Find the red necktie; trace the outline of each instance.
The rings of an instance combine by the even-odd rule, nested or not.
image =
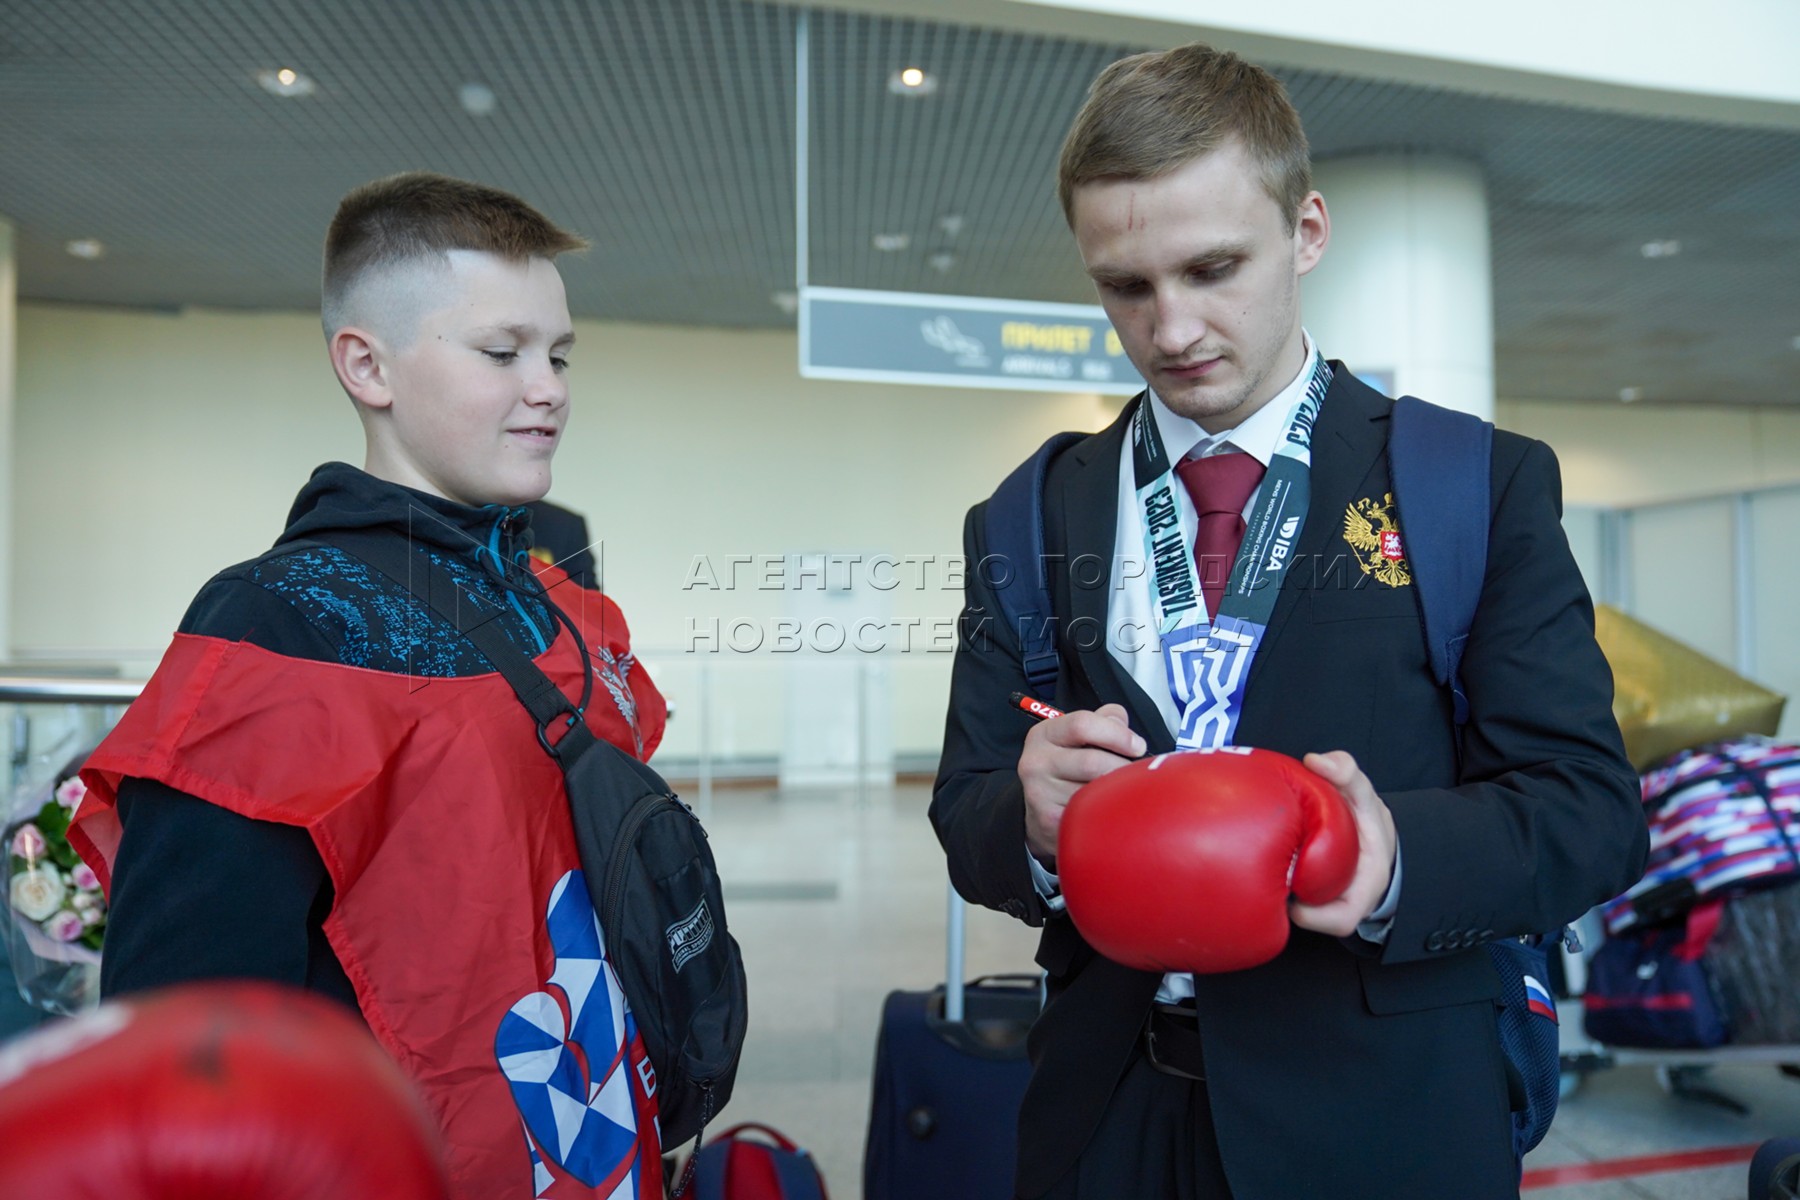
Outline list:
[[[1246,528],[1242,513],[1265,473],[1265,466],[1249,453],[1230,452],[1182,460],[1175,468],[1198,513],[1195,556],[1209,618],[1215,618]]]

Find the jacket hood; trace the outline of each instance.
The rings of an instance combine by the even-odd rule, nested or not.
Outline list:
[[[473,507],[384,480],[343,462],[333,462],[318,466],[297,495],[276,545],[312,538],[328,531],[392,528],[416,540],[456,553],[478,556],[481,549],[492,551],[502,562],[510,562],[530,548],[529,509],[497,504]]]

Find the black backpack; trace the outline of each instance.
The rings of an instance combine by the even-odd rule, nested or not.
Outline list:
[[[577,636],[586,669],[582,701],[575,705],[493,621],[494,609],[458,601],[458,589],[448,573],[411,548],[396,532],[334,532],[317,539],[351,554],[405,587],[468,638],[506,679],[537,723],[538,742],[563,771],[583,874],[611,959],[654,1068],[662,1145],[666,1151],[698,1137],[730,1098],[747,1025],[747,984],[740,949],[728,930],[715,861],[698,818],[653,769],[594,735],[581,717],[592,695],[593,672],[585,643]],[[541,590],[533,596],[575,633],[573,622]]]

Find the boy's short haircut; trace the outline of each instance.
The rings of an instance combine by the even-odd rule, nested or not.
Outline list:
[[[518,197],[492,187],[428,172],[407,172],[361,184],[342,199],[326,236],[321,314],[327,338],[346,325],[371,318],[353,312],[356,285],[378,271],[414,264],[436,268],[452,250],[485,252],[516,261],[585,249],[587,241],[561,228]]]
[[[1058,193],[1065,216],[1072,225],[1074,191],[1082,184],[1106,180],[1148,180],[1171,172],[1238,137],[1261,168],[1263,187],[1281,208],[1291,234],[1302,202],[1312,189],[1308,143],[1299,116],[1280,81],[1265,69],[1200,42],[1165,51],[1140,54],[1111,63],[1097,78],[1063,145],[1059,163]]]

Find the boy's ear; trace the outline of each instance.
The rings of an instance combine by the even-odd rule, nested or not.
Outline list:
[[[329,350],[333,367],[345,391],[361,406],[378,409],[388,407],[392,404],[386,349],[375,334],[355,326],[347,326],[338,330],[330,339]]]

